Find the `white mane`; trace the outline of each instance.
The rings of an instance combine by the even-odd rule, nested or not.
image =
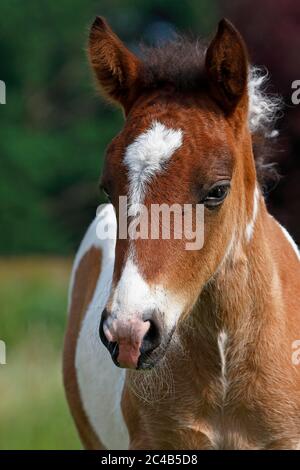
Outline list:
[[[266,85],[268,78],[268,72],[256,66],[251,66],[249,72],[248,88],[249,100],[249,127],[252,133],[261,132],[267,137],[275,137],[278,135],[278,131],[274,130],[273,126],[279,115],[282,105],[282,99],[277,95],[272,95],[265,92]]]

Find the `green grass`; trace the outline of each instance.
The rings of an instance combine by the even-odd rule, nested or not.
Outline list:
[[[70,262],[66,260],[37,258],[21,260],[0,260],[0,339],[6,341],[7,364],[0,367],[0,449],[76,449],[81,448],[66,402],[62,385],[61,362],[62,343],[66,318],[66,310],[67,288],[70,269]]]

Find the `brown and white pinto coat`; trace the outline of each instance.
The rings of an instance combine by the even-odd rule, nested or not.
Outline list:
[[[70,312],[64,350],[64,381],[70,408],[83,443],[88,448],[179,449],[295,449],[300,447],[300,368],[292,363],[292,344],[300,335],[300,266],[297,248],[286,232],[268,212],[257,178],[253,149],[251,119],[260,120],[261,116],[253,116],[253,99],[264,99],[252,97],[247,52],[239,34],[227,20],[220,21],[217,35],[202,56],[197,48],[191,50],[185,62],[158,51],[150,65],[134,56],[115,35],[103,19],[97,17],[91,29],[89,51],[91,64],[104,93],[123,107],[126,117],[124,128],[108,148],[102,182],[112,201],[93,222],[84,238],[75,260],[70,289]],[[230,182],[230,191],[216,208],[205,206],[204,247],[200,250],[189,251],[184,248],[185,240],[143,240],[99,239],[96,234],[97,224],[105,224],[117,233],[118,196],[127,194],[131,202],[179,204],[205,202],[213,186],[220,181]],[[117,363],[126,367],[155,366],[149,371],[127,370],[115,366],[108,351],[99,339],[99,324],[105,310],[103,337],[107,343],[119,345]],[[159,342],[146,355],[142,353],[143,343],[154,321],[159,325]]]

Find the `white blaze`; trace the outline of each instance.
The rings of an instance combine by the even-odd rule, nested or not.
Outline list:
[[[182,130],[175,130],[167,127],[160,122],[154,121],[149,129],[140,135],[127,147],[124,159],[124,162],[128,169],[129,175],[129,183],[130,187],[129,191],[130,205],[143,203],[146,185],[154,175],[163,171],[165,165],[175,152],[182,144],[182,138],[183,134]]]
[[[175,152],[182,144],[183,133],[180,129],[174,130],[155,120],[147,130],[141,134],[127,147],[124,158],[124,163],[128,169],[129,187],[129,210],[131,216],[135,216],[137,207],[143,203],[147,185],[155,175],[163,171],[167,163]],[[125,265],[120,279],[114,291],[111,306],[112,316],[107,319],[108,325],[117,317],[125,321],[130,319],[133,315],[146,313],[154,310],[162,313],[167,329],[171,329],[182,311],[182,304],[161,285],[148,285],[143,278],[134,260],[134,244],[130,242],[130,253]]]
[[[154,311],[159,311],[164,320],[167,330],[171,330],[178,319],[182,311],[182,302],[169,292],[163,286],[156,284],[150,285],[142,278],[137,266],[130,255],[126,263],[119,281],[114,291],[111,309],[113,313],[107,320],[109,326],[116,316],[126,322],[134,315]]]

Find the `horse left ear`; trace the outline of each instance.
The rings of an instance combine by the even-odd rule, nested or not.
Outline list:
[[[244,42],[240,34],[228,20],[222,19],[219,23],[217,33],[207,50],[205,63],[208,76],[210,89],[213,96],[222,108],[227,112],[232,112],[235,108],[243,96],[247,96],[247,87],[249,63],[247,50]]]
[[[90,63],[102,92],[108,99],[122,106],[127,115],[137,95],[139,77],[142,65],[140,61],[123,43],[112,30],[103,17],[96,17],[91,27],[89,37],[88,52]]]

